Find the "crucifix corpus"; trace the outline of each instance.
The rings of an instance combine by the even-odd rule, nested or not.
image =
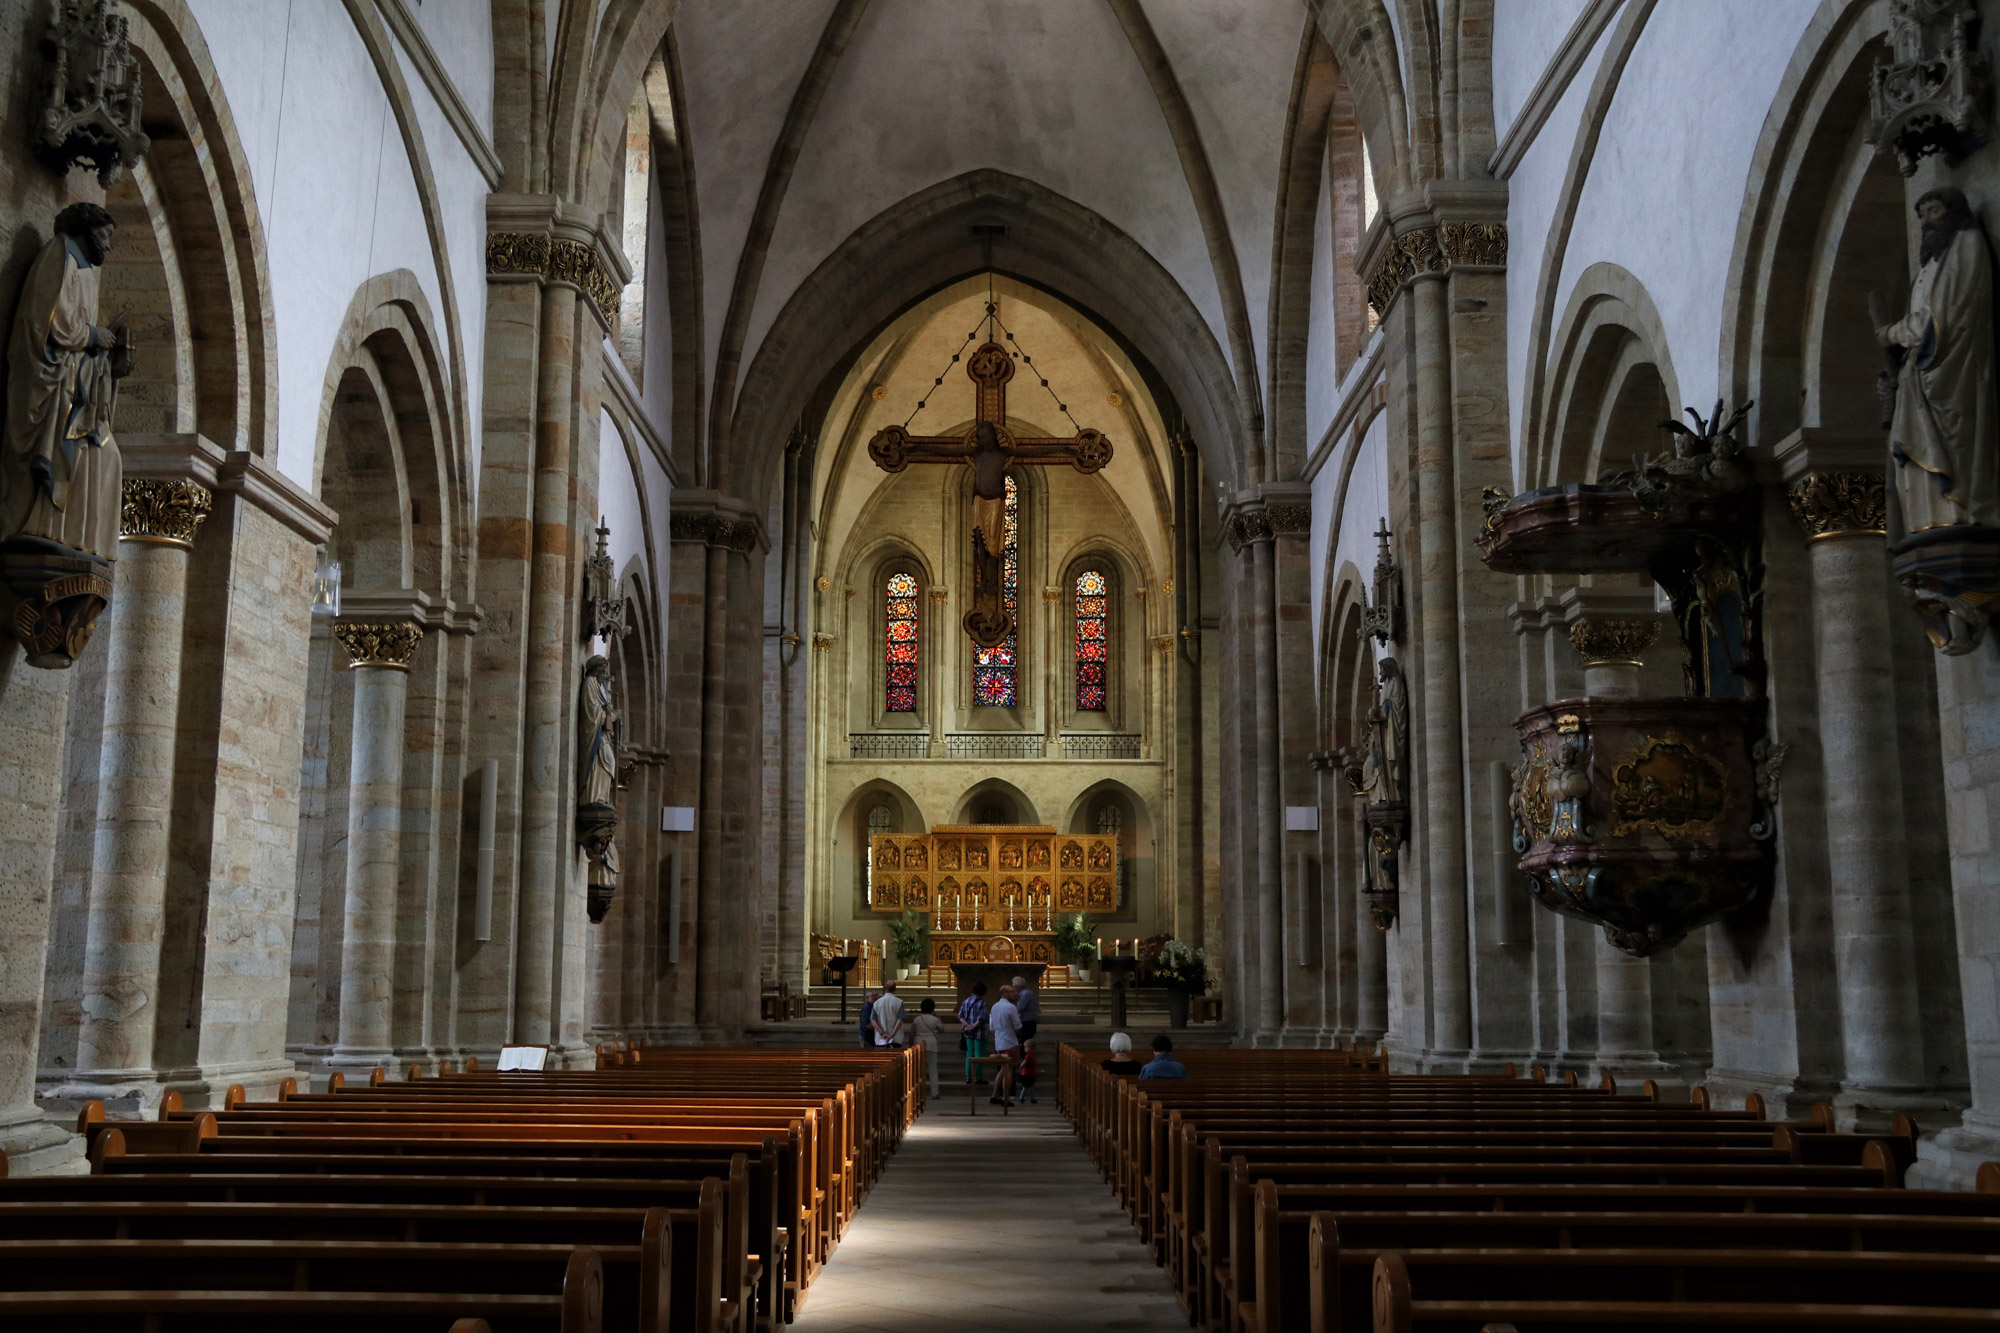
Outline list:
[[[1113,445],[1099,430],[1085,428],[1068,437],[1018,437],[1007,425],[1006,386],[1016,373],[1014,358],[1004,346],[988,340],[966,359],[966,372],[976,389],[975,425],[961,436],[918,436],[895,424],[878,431],[868,445],[869,456],[884,472],[899,473],[912,463],[971,465],[973,469],[974,508],[972,605],[962,622],[971,639],[983,649],[1000,645],[1015,626],[1002,598],[1001,553],[1005,545],[1006,474],[1011,464],[1047,465],[1070,464],[1086,476],[1102,469],[1112,459]]]

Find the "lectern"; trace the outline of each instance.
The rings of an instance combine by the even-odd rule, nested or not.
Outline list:
[[[1121,1030],[1127,1026],[1127,993],[1132,978],[1139,966],[1140,960],[1134,957],[1109,956],[1099,959],[1100,968],[1108,975],[1111,984],[1112,1000],[1111,1024],[1114,1029]]]
[[[836,973],[839,978],[841,1001],[840,1017],[837,1021],[837,1025],[846,1026],[848,1022],[847,1000],[848,992],[848,975],[860,961],[859,956],[849,956],[828,957],[824,961],[827,969]]]

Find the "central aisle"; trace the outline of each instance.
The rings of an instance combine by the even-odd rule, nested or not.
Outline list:
[[[1137,1330],[1141,1333],[1184,1333],[1187,1325],[1168,1283],[1050,1099],[1003,1115],[981,1095],[978,1116],[967,1116],[965,1086],[949,1081],[904,1141],[806,1299],[795,1327],[803,1333],[935,1333],[940,1330],[1053,1333],[1069,1330]]]

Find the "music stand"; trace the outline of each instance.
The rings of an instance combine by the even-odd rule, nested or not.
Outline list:
[[[840,956],[825,959],[825,964],[827,969],[836,973],[839,978],[841,1002],[840,1016],[835,1025],[844,1026],[848,1023],[847,1013],[848,975],[860,960],[858,956]]]
[[[1140,964],[1139,958],[1125,956],[1110,956],[1099,959],[1100,969],[1108,975],[1111,983],[1112,999],[1111,1025],[1115,1030],[1127,1027],[1127,990]]]

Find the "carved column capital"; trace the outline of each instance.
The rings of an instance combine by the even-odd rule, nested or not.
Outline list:
[[[377,667],[408,671],[413,656],[424,635],[424,627],[412,621],[336,621],[332,626],[332,633],[348,653],[352,669]]]
[[[1505,268],[1508,251],[1508,232],[1505,222],[1450,220],[1430,226],[1420,226],[1396,235],[1379,248],[1379,258],[1367,279],[1368,299],[1380,318],[1385,316],[1402,289],[1418,276],[1464,268]]]
[[[1861,536],[1884,537],[1886,530],[1885,478],[1880,470],[1864,472],[1850,471],[1816,471],[1799,478],[1786,491],[1794,513],[1807,533],[1809,542],[1828,538]]]
[[[128,478],[122,481],[120,540],[191,548],[198,531],[212,508],[212,493],[205,487],[191,481]]]
[[[1657,641],[1661,629],[1658,618],[1634,619],[1599,617],[1580,617],[1569,624],[1569,639],[1587,667],[1610,665],[1642,666],[1643,653]]]

